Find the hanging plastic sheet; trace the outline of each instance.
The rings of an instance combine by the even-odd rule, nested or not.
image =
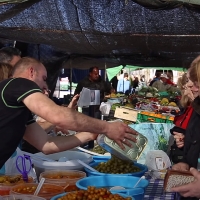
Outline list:
[[[143,135],[148,138],[148,142],[145,149],[142,154],[138,161],[140,163],[144,163],[148,151],[153,150],[162,150],[165,152],[167,152],[168,147],[168,143],[170,135],[171,135],[170,130],[174,125],[175,124],[165,123],[142,123],[138,124],[134,124],[128,125]]]

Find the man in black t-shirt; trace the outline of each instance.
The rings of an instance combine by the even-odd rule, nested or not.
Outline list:
[[[91,67],[89,70],[89,75],[79,82],[75,90],[74,95],[78,94],[82,91],[83,87],[96,90],[100,90],[100,101],[102,102],[104,98],[105,93],[106,93],[110,94],[112,89],[111,84],[109,82],[105,82],[101,77],[99,74],[99,70],[98,67]]]
[[[10,157],[17,147],[22,138],[23,138],[39,150],[46,154],[58,152],[73,148],[96,138],[97,134],[104,134],[118,143],[122,149],[124,147],[123,143],[130,146],[130,143],[127,139],[135,141],[135,137],[132,136],[138,133],[131,129],[127,125],[121,122],[116,122],[110,123],[92,118],[84,115],[72,109],[65,107],[61,107],[57,105],[41,92],[47,87],[46,83],[47,73],[43,64],[37,60],[32,58],[24,57],[18,61],[14,68],[13,74],[13,78],[0,82],[0,92],[1,90],[0,102],[0,169],[9,157]],[[43,118],[49,122],[62,128],[77,131],[89,131],[87,132],[82,132],[72,136],[64,137],[49,137],[43,129],[33,120],[31,112]]]

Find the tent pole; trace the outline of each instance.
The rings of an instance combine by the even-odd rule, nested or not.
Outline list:
[[[15,48],[16,44],[16,39],[13,43],[13,48]]]
[[[70,95],[72,95],[72,72],[73,68],[72,70],[71,58],[70,61]]]
[[[104,79],[106,82],[106,76],[107,76],[106,72],[107,66],[105,61],[105,68]]]

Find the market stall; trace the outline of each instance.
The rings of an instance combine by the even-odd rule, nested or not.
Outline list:
[[[16,157],[11,158],[9,162],[5,164],[6,169],[6,173],[14,174],[15,172],[22,174],[16,177],[5,175],[0,176],[0,194],[3,195],[13,194],[18,195],[34,195],[37,190],[38,185],[38,181],[44,180],[44,184],[37,196],[47,199],[75,199],[80,200],[85,196],[89,199],[100,199],[106,196],[112,199],[136,199],[134,200],[158,198],[157,194],[153,193],[156,191],[149,189],[152,187],[162,186],[164,177],[171,163],[166,153],[168,145],[168,141],[170,133],[169,129],[173,126],[173,118],[174,114],[179,112],[177,105],[179,98],[176,93],[167,94],[159,93],[154,87],[142,87],[135,93],[127,96],[124,94],[116,94],[112,93],[100,107],[103,116],[109,110],[106,120],[110,122],[118,120],[123,121],[138,132],[135,137],[136,141],[129,141],[131,146],[125,145],[123,150],[114,141],[100,133],[96,139],[94,148],[85,149],[78,147],[72,150],[49,155],[45,155],[41,153],[36,154],[32,154],[18,150]],[[83,88],[77,105],[86,106],[91,103],[99,105],[99,101],[100,97],[99,92],[93,93],[93,90]],[[174,193],[162,194],[164,199],[169,195],[174,196]],[[95,99],[91,99],[91,94],[94,94]],[[112,109],[101,109],[109,107]],[[95,193],[98,198],[92,195]],[[71,135],[76,134],[72,131]],[[163,187],[160,191],[164,192]]]

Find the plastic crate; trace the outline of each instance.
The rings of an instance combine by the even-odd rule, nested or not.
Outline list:
[[[174,121],[174,117],[172,116],[167,116],[166,123],[172,123],[173,125]]]
[[[167,116],[161,114],[157,114],[152,112],[145,111],[141,111],[143,112],[138,113],[137,118],[137,123],[140,122],[145,122],[160,123],[166,123],[167,117]]]

